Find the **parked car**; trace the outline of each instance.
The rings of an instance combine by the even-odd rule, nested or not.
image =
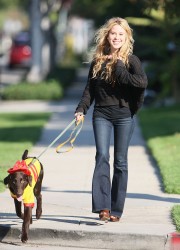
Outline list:
[[[32,58],[32,51],[31,46],[30,33],[26,31],[22,31],[16,35],[13,40],[12,46],[10,50],[9,61],[9,65],[11,68],[15,66],[17,66],[30,67]]]

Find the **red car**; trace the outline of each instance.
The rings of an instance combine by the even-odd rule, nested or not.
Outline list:
[[[32,52],[30,42],[30,36],[29,32],[19,32],[13,40],[13,42],[12,46],[10,50],[9,61],[9,65],[11,68],[15,66],[17,66],[30,67],[31,63],[32,56]]]

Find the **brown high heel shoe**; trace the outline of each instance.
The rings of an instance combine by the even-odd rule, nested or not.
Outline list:
[[[110,217],[109,210],[101,210],[99,214],[99,216],[100,220],[105,221],[109,220],[109,215]]]
[[[113,222],[117,222],[121,219],[119,217],[111,215],[110,217],[110,221]]]

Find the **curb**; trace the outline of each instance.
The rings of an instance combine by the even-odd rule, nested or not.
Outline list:
[[[32,228],[29,232],[29,238],[28,243],[31,244],[47,245],[48,244],[56,246],[87,248],[91,249],[95,248],[100,249],[132,250],[165,250],[167,245],[167,237],[165,236],[150,235],[134,234],[121,234],[105,232],[98,232],[78,230],[57,230],[45,228]],[[21,230],[20,228],[1,225],[0,228],[0,242],[12,242],[21,243],[20,238]]]

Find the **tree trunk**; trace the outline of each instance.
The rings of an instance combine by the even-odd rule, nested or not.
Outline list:
[[[172,81],[172,85],[173,97],[176,103],[180,103],[180,79],[178,79],[178,77],[177,73],[173,76]]]
[[[32,65],[29,73],[27,77],[27,80],[31,82],[36,82],[41,81],[43,77],[42,70],[42,42],[43,40],[42,35],[41,24],[41,20],[40,1],[38,0],[31,0],[31,14],[30,12],[31,20],[31,29],[32,41],[31,39],[32,45]]]

